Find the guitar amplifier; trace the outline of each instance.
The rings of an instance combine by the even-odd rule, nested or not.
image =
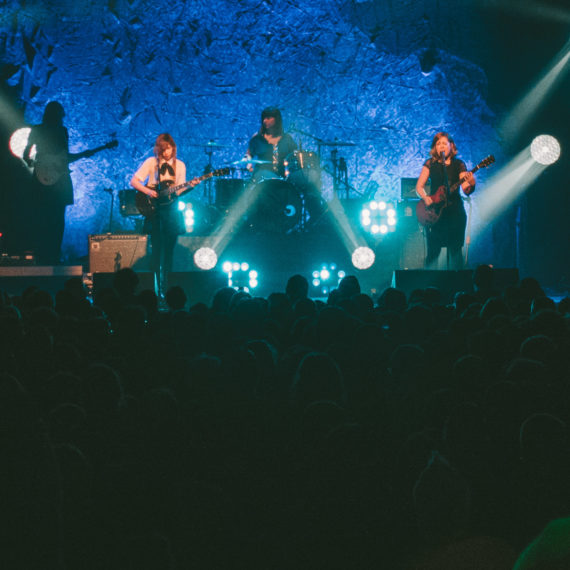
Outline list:
[[[419,196],[417,195],[416,190],[417,178],[401,178],[401,200],[418,200]],[[429,196],[430,193],[430,182],[428,181],[425,186],[425,190]]]
[[[120,211],[121,215],[125,217],[132,216],[141,216],[136,205],[136,198],[137,190],[125,189],[118,192]]]
[[[132,268],[136,270],[148,270],[147,250],[148,246],[148,236],[139,234],[110,234],[89,235],[89,265],[91,273],[112,273],[124,268]]]

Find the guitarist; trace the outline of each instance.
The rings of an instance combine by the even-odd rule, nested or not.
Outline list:
[[[74,198],[73,187],[67,161],[67,157],[69,153],[68,132],[62,121],[65,115],[63,106],[59,102],[53,101],[46,105],[41,124],[32,127],[26,148],[23,154],[23,159],[30,165],[40,165],[52,162],[54,157],[65,156],[61,172],[56,181],[53,185],[44,186],[35,176],[31,181],[31,191],[36,214],[35,224],[34,249],[37,261],[45,265],[56,265],[60,263],[61,247],[64,232],[66,207],[73,204]]]
[[[159,294],[165,294],[166,276],[172,269],[174,250],[178,235],[185,233],[185,227],[182,213],[178,209],[177,200],[172,200],[165,204],[158,205],[151,216],[146,218],[143,230],[151,236],[152,260],[152,270],[156,273],[159,290]],[[131,180],[131,185],[138,191],[143,193],[156,200],[159,200],[159,188],[171,185],[180,185],[186,181],[186,165],[177,158],[177,146],[171,135],[166,132],[158,136],[154,145],[154,156],[147,158],[136,172]]]
[[[457,148],[451,136],[445,132],[438,132],[434,137],[431,144],[430,157],[424,164],[417,182],[416,189],[417,194],[425,203],[426,207],[439,208],[440,216],[437,222],[430,227],[426,228],[427,246],[427,254],[424,267],[429,268],[437,261],[442,247],[447,247],[448,255],[448,269],[460,270],[463,266],[462,249],[465,237],[466,215],[459,189],[463,191],[465,195],[469,195],[474,191],[476,182],[472,173],[468,171],[464,162],[457,157]],[[426,192],[425,187],[429,179],[431,183],[431,192],[429,196]],[[456,191],[449,192],[448,188],[461,181]]]

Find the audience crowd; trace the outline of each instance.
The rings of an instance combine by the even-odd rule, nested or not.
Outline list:
[[[531,277],[501,291],[493,287],[493,269],[482,265],[475,270],[472,290],[457,292],[452,303],[445,303],[438,288],[417,289],[409,295],[390,287],[374,299],[362,292],[356,276],[346,276],[325,302],[308,298],[308,282],[302,275],[291,276],[283,291],[262,298],[227,287],[212,293],[211,304],[194,303],[179,286],[169,289],[164,310],[151,290],[138,291],[138,275],[128,268],[115,273],[113,286],[89,293],[79,278],[71,278],[55,296],[31,286],[18,296],[0,295],[0,568],[124,570],[217,569],[560,569],[570,566],[570,298],[554,303]]]

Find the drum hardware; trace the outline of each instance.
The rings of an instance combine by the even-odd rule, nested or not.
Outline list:
[[[109,194],[111,199],[110,212],[108,230],[110,232],[112,232],[113,213],[115,196],[112,188],[104,188],[103,191],[108,194]]]
[[[214,151],[225,147],[226,146],[213,142],[215,141],[211,140],[204,145],[204,150],[208,157],[208,163],[204,169],[204,174],[208,174],[213,172],[212,160],[212,156]],[[210,206],[213,202],[212,191],[212,178],[207,179],[206,187],[207,201]]]
[[[187,146],[194,147],[200,147],[206,149],[206,153],[210,149],[215,150],[224,148],[228,148],[228,145],[225,145],[217,143],[213,140],[207,141],[209,142],[199,144],[197,143],[190,144]]]
[[[361,196],[362,192],[357,189],[348,182],[348,179],[345,180],[337,179],[337,188],[343,187],[345,189],[345,193],[348,198],[350,192]],[[325,166],[321,167],[321,171],[324,172],[333,178],[333,187],[334,189],[335,172],[331,170]]]
[[[254,184],[252,191],[253,201],[248,216],[248,223],[253,230],[264,232],[289,234],[298,229],[302,221],[303,203],[301,196],[295,185],[281,178],[275,177],[262,179]]]
[[[324,140],[309,133],[300,129],[294,128],[296,127],[291,127],[291,131],[301,134],[310,138],[315,141],[317,145],[319,159],[321,156],[321,147],[327,146],[336,147],[346,147],[357,146],[356,143],[351,142],[347,141],[341,141],[337,139],[330,141]]]
[[[356,143],[351,142],[334,140],[335,141],[319,141],[319,144],[322,146],[343,147],[346,147],[357,146]]]
[[[241,166],[264,164],[272,164],[272,161],[255,159],[245,157],[243,158],[238,160],[231,163],[232,165]]]

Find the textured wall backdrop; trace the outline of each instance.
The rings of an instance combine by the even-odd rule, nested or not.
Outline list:
[[[10,2],[3,6],[1,36],[3,59],[9,65],[8,84],[19,92],[27,123],[39,122],[46,102],[58,99],[66,109],[72,152],[78,152],[118,138],[119,147],[73,164],[76,203],[69,211],[63,252],[68,259],[86,254],[88,234],[108,230],[111,197],[103,188],[125,189],[134,170],[150,152],[156,134],[166,131],[173,133],[190,174],[201,174],[208,159],[201,145],[210,139],[227,147],[214,153],[214,167],[221,167],[243,156],[249,138],[258,127],[261,108],[275,104],[283,110],[285,123],[305,149],[316,150],[314,137],[355,142],[356,146],[338,149],[348,163],[348,178],[355,198],[372,179],[380,185],[376,195],[398,198],[401,177],[417,177],[435,131],[448,129],[455,137],[461,155],[471,167],[489,153],[502,156],[493,113],[487,103],[487,78],[482,68],[464,56],[477,42],[478,20],[461,18],[467,0],[441,7],[438,1],[389,3],[334,0],[237,0],[148,1],[46,0],[42,2]],[[472,251],[483,258],[491,256],[484,231]],[[115,203],[113,230],[129,229],[130,220],[122,218]],[[331,178],[325,174],[323,191],[327,199],[331,194]],[[323,147],[323,167],[330,168],[329,148]],[[474,230],[478,227],[476,197],[474,201]],[[484,185],[485,172],[478,179]]]

